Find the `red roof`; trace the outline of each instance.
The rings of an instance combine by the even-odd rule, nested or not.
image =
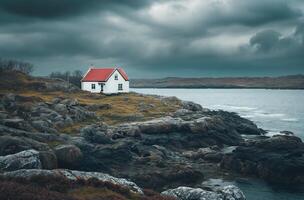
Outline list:
[[[85,75],[82,80],[84,82],[103,82],[107,81],[114,72],[116,70],[120,73],[125,80],[128,81],[128,77],[124,70],[121,68],[90,68],[88,72]]]

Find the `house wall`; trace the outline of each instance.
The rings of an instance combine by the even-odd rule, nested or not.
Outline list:
[[[89,91],[93,93],[100,93],[101,89],[101,86],[97,83],[99,82],[81,82],[81,89],[87,91]],[[90,85],[95,84],[95,89],[90,88],[93,87]]]
[[[125,80],[117,70],[114,71],[114,72],[105,84],[104,87],[104,93],[124,93],[129,92],[129,81],[125,81]],[[122,84],[123,85],[122,90],[119,91],[118,88],[118,84]],[[117,74],[118,76],[118,80],[115,80],[115,75]]]
[[[103,93],[108,93],[106,94],[115,93],[125,93],[129,92],[129,81],[125,81],[125,80],[117,70],[114,71],[114,72],[108,80],[104,84],[103,89]],[[101,86],[97,83],[99,82],[81,82],[81,89],[87,91],[89,91],[93,93],[100,93],[101,91]],[[118,90],[118,84],[122,84],[122,90]],[[94,84],[95,84],[95,89],[91,89],[91,85]],[[118,79],[119,80],[115,80],[115,76],[117,73]]]

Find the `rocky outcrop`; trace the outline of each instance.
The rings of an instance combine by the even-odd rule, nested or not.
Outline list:
[[[81,151],[77,146],[73,145],[60,145],[55,148],[55,153],[57,157],[59,167],[66,168],[72,168],[78,165],[78,162],[82,159],[83,155]]]
[[[94,112],[88,110],[84,105],[80,105],[76,99],[55,98],[50,102],[43,102],[41,99],[32,97],[26,97],[10,93],[5,95],[2,98],[0,104],[7,113],[5,117],[0,117],[0,124],[7,126],[7,127],[19,129],[27,131],[36,131],[48,133],[57,133],[57,129],[68,126],[80,121],[97,118]]]
[[[290,184],[304,183],[304,144],[299,137],[278,135],[267,139],[248,141],[244,143],[244,145],[237,147],[232,153],[225,155],[221,163],[221,168],[230,169],[244,174],[255,175],[264,179],[270,182]]]
[[[7,172],[0,174],[0,176],[7,178],[15,179],[20,178],[30,179],[34,177],[42,177],[46,179],[49,177],[50,178],[58,178],[70,180],[83,180],[96,179],[105,182],[110,182],[110,183],[125,187],[129,189],[134,192],[142,194],[143,193],[141,189],[135,183],[122,178],[117,178],[104,173],[92,172],[75,171],[71,170],[60,169],[52,170],[30,169],[22,169],[24,170],[20,170],[9,172]]]
[[[42,165],[39,158],[39,152],[34,150],[27,150],[15,154],[4,156],[0,156],[0,171],[11,171],[21,169],[41,169],[42,167]]]
[[[212,147],[200,148],[196,151],[187,151],[183,152],[183,155],[187,157],[196,160],[201,158],[210,161],[218,162],[222,160],[223,154],[217,146]]]
[[[18,153],[18,152],[26,150],[33,149],[41,151],[46,151],[50,150],[49,146],[47,144],[39,142],[35,140],[25,137],[15,137],[9,136],[5,135],[7,136],[0,136],[0,156],[4,156],[6,155]]]
[[[107,144],[112,143],[111,138],[110,139],[107,135],[108,127],[104,124],[98,125],[94,124],[85,127],[80,130],[81,136],[87,140],[87,141],[92,143]]]
[[[199,188],[184,187],[180,187],[173,189],[167,190],[163,192],[162,191],[162,195],[175,197],[179,200],[244,200],[246,199],[244,195],[240,189],[235,186],[231,185],[227,186],[225,186],[214,191],[209,191]]]

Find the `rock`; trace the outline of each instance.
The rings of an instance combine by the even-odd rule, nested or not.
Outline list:
[[[223,155],[220,151],[219,153],[220,149],[215,147],[214,148],[208,147],[205,148],[200,148],[196,151],[189,151],[183,152],[183,155],[189,158],[193,159],[197,159],[201,158],[207,160],[217,162],[221,161]]]
[[[143,194],[142,190],[135,183],[122,178],[118,178],[111,176],[107,174],[96,172],[89,172],[77,171],[62,169],[49,170],[33,169],[29,169],[25,170],[19,170],[11,172],[6,172],[0,175],[7,178],[16,179],[21,178],[30,179],[33,177],[42,176],[46,178],[49,177],[51,178],[58,177],[64,178],[68,180],[88,180],[93,178],[105,182],[109,182],[113,184],[125,187],[136,193],[138,193]]]
[[[112,143],[111,138],[108,137],[105,132],[106,131],[106,127],[102,127],[95,125],[90,125],[81,129],[81,136],[85,138],[88,141],[92,143],[107,144]]]
[[[163,167],[162,167],[158,170],[147,170],[143,172],[145,173],[140,173],[134,178],[135,182],[144,187],[151,188],[158,190],[159,190],[169,185],[194,184],[196,184],[200,182],[204,177],[204,175],[199,171],[195,169],[190,166],[186,166],[170,164],[170,166],[165,168],[165,164],[163,161]],[[145,165],[146,167],[150,165],[151,165],[152,160]]]
[[[3,122],[4,125],[9,127],[23,130],[30,130],[32,129],[30,125],[23,119],[18,118],[14,118],[12,119],[4,119]]]
[[[255,175],[266,180],[267,181],[275,183],[292,184],[299,184],[304,183],[304,145],[300,138],[293,136],[276,135],[271,138],[244,142],[244,145],[238,147],[231,153],[225,155],[221,162],[221,167],[227,169],[233,170],[243,174]]]
[[[10,110],[15,108],[16,104],[16,95],[14,94],[10,93],[5,95],[2,97],[2,103],[4,107],[5,108]]]
[[[203,110],[202,106],[199,104],[189,101],[182,101],[182,104],[183,108],[191,111],[199,111]]]
[[[18,129],[11,128],[6,126],[0,125],[0,136],[6,136],[21,137],[21,139],[27,138],[30,139],[38,141],[36,142],[44,143],[57,142],[62,143],[66,141],[68,136],[64,137],[60,136],[56,134],[40,133],[34,133]]]
[[[283,131],[280,131],[280,134],[292,136],[294,135],[294,133],[290,131],[285,131],[287,130]]]
[[[0,171],[12,171],[20,169],[41,169],[42,167],[39,157],[39,152],[34,150],[25,150],[27,151],[18,152],[20,153],[4,156],[0,156]]]
[[[191,113],[193,111],[191,111],[187,109],[183,109],[185,108],[181,109],[178,109],[178,110],[174,112],[174,116],[178,116],[177,117],[186,115]]]
[[[42,166],[43,169],[53,169],[57,168],[57,158],[54,152],[52,151],[41,151],[40,153],[39,151],[39,156]]]
[[[33,149],[40,151],[45,151],[49,150],[49,149],[48,145],[45,144],[34,140],[29,138],[24,137],[0,136],[0,156],[4,156],[6,155],[18,153],[18,152],[26,150]]]
[[[74,145],[60,145],[55,148],[55,153],[57,157],[59,167],[67,168],[76,166],[81,159],[82,159],[83,155],[80,149]]]
[[[167,190],[161,193],[161,194],[165,196],[169,196],[177,198],[179,200],[244,200],[246,199],[244,195],[241,191],[240,189],[235,186],[229,185],[215,191],[209,191],[199,188],[184,187],[180,187],[173,189]]]
[[[52,125],[47,122],[48,121],[40,120],[35,120],[37,121],[32,121],[31,123],[34,128],[39,131],[49,133],[58,133],[57,130],[49,126],[51,126]]]
[[[64,113],[67,112],[67,106],[65,104],[59,103],[54,105],[54,110],[60,113]]]
[[[4,111],[0,111],[0,120],[2,120],[8,118],[8,113],[4,112]],[[1,110],[1,106],[0,109]],[[1,105],[1,104],[0,103],[0,105]]]
[[[245,200],[246,198],[242,191],[237,187],[233,185],[227,185],[229,186],[225,186],[220,189],[217,190],[217,192],[221,193],[224,197],[224,199],[229,200]]]

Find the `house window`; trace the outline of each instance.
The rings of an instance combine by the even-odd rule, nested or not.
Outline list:
[[[118,84],[118,90],[121,90],[119,91],[123,90],[123,84]]]
[[[91,84],[91,89],[95,89],[95,84]]]
[[[118,76],[119,75],[115,74],[115,80],[118,80]]]

